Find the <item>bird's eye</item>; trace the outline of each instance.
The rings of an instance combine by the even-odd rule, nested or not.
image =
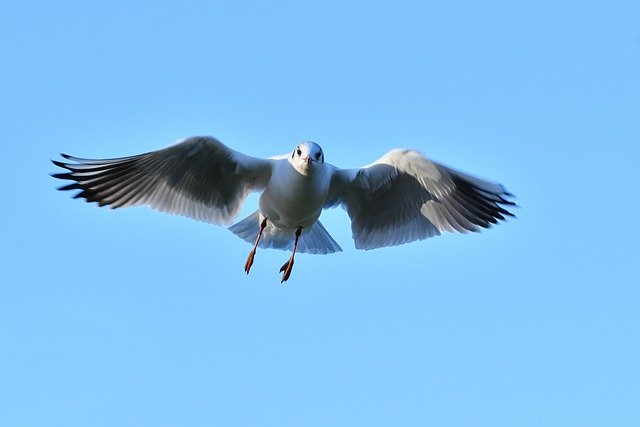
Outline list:
[[[299,157],[302,153],[301,151],[298,147],[296,150],[296,153]]]
[[[321,152],[318,152],[315,157],[317,161],[318,159],[319,161],[321,154]]]

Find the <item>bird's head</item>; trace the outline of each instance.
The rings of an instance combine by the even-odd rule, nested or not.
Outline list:
[[[324,163],[324,155],[321,147],[316,143],[309,141],[304,141],[296,146],[293,151],[289,160],[296,170],[305,175],[310,171],[313,170]]]

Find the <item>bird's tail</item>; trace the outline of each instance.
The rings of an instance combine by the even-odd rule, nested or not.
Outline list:
[[[343,251],[338,244],[329,234],[320,221],[316,221],[311,227],[302,229],[302,233],[298,241],[297,252],[315,254],[326,254]],[[295,238],[295,234],[296,228],[284,229],[276,227],[267,220],[267,226],[264,230],[258,247],[265,249],[272,248],[286,250],[292,250]],[[247,217],[228,228],[232,232],[242,239],[253,244],[259,233],[261,220],[258,210]]]

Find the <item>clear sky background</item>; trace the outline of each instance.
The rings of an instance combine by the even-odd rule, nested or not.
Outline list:
[[[0,7],[0,120],[3,138],[0,281],[0,424],[10,426],[413,425],[568,426],[640,426],[640,293],[637,219],[640,149],[640,10],[638,1],[370,2],[84,2],[4,1]],[[365,252],[354,250],[347,215],[339,208],[323,213],[323,222],[345,252],[326,256],[299,255],[290,281],[281,286],[278,269],[289,255],[281,251],[259,251],[250,276],[242,270],[250,246],[223,228],[140,208],[111,211],[71,199],[48,174],[56,171],[50,160],[62,152],[88,157],[117,157],[165,147],[183,136],[211,134],[239,151],[262,157],[289,152],[300,140],[311,139],[322,145],[328,162],[344,168],[368,164],[393,147],[413,147],[446,164],[502,183],[518,197],[517,219],[474,235],[447,235],[398,247]],[[254,210],[258,199],[252,196],[242,215]]]

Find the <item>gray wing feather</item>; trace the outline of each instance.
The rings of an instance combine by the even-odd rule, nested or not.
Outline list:
[[[396,149],[389,152],[371,165],[358,169],[334,169],[327,207],[342,204],[351,218],[353,238],[358,249],[371,249],[402,244],[438,235],[444,231],[465,233],[487,228],[508,216],[513,216],[503,205],[515,205],[507,199],[512,196],[502,185],[474,177],[431,161],[417,151]]]
[[[116,208],[146,204],[159,211],[191,217],[197,220],[219,224],[228,224],[237,216],[249,192],[263,190],[271,175],[272,161],[251,157],[230,149],[213,137],[193,137],[180,141],[171,147],[139,155],[112,159],[85,159],[62,154],[68,163],[53,161],[57,166],[67,169],[67,173],[57,173],[53,177],[74,181],[59,190],[81,190],[74,197]]]

